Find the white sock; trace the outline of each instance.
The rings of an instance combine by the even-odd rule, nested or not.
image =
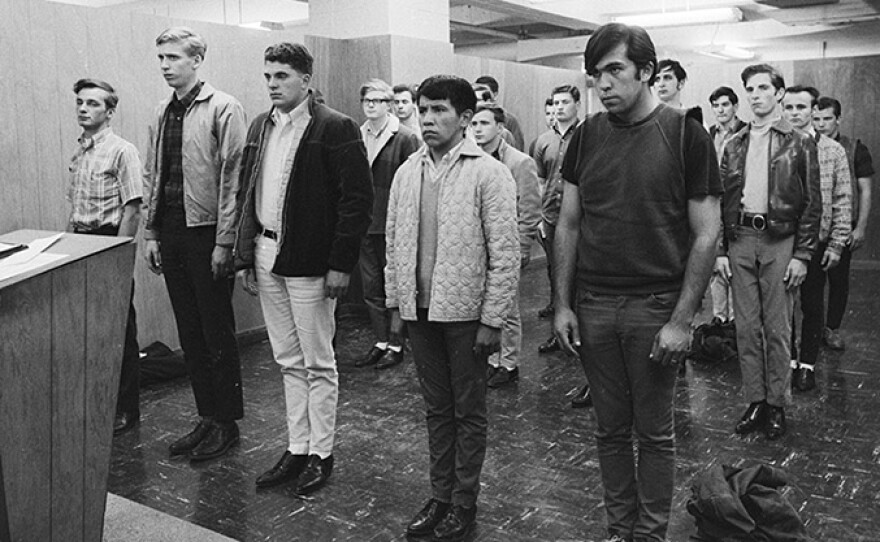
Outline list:
[[[798,360],[794,359],[792,359],[791,362],[791,368],[794,369],[798,369],[800,365]]]
[[[814,369],[814,365],[802,364],[800,364],[800,368],[810,371],[813,371]]]
[[[402,350],[402,346],[398,345],[392,345],[388,344],[387,347],[387,349],[392,351],[395,352],[399,352]]]
[[[375,347],[381,350],[387,350],[389,346],[388,342],[376,342]]]

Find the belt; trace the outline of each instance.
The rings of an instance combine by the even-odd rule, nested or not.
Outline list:
[[[748,213],[742,212],[739,216],[738,224],[742,226],[750,227],[758,231],[763,231],[767,229],[767,215],[760,213]]]
[[[260,232],[263,236],[277,241],[277,233],[272,230],[267,229],[262,227],[260,227]]]

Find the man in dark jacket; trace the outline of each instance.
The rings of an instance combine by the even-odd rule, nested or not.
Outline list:
[[[368,308],[376,342],[363,358],[354,363],[357,368],[373,365],[378,369],[384,369],[399,364],[404,357],[402,345],[389,338],[390,314],[385,305],[384,271],[385,263],[385,226],[390,188],[394,175],[398,168],[420,145],[418,137],[390,112],[393,95],[391,86],[379,79],[372,79],[361,87],[360,93],[363,110],[367,120],[360,128],[372,171],[374,194],[372,221],[361,244],[359,264],[363,286],[364,300]]]
[[[795,129],[781,117],[780,102],[785,92],[784,78],[772,65],[760,64],[747,67],[741,76],[755,119],[727,142],[721,164],[721,174],[725,190],[722,215],[727,253],[715,265],[731,276],[736,317],[737,343],[745,397],[750,405],[736,426],[736,432],[743,435],[763,428],[770,440],[785,434],[784,397],[790,374],[790,340],[794,296],[806,276],[807,266],[817,246],[821,211],[820,182],[816,145],[810,136]]]
[[[241,174],[242,188],[237,203],[242,218],[236,241],[236,262],[245,290],[259,296],[275,361],[281,366],[287,409],[289,446],[277,464],[257,479],[258,488],[296,480],[296,493],[305,494],[322,487],[332,472],[338,377],[332,341],[335,332],[334,311],[337,299],[345,294],[351,273],[357,262],[359,244],[368,227],[373,196],[370,169],[358,127],[353,120],[315,101],[309,86],[314,58],[302,44],[280,43],[266,49],[264,75],[273,107],[269,112],[257,116],[248,132]]]

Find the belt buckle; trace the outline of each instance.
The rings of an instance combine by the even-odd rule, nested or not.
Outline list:
[[[758,231],[763,231],[767,229],[767,222],[764,216],[760,215],[756,215],[752,217],[752,228]]]

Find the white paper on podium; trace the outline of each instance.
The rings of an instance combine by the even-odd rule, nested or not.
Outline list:
[[[58,233],[58,234],[32,241],[28,244],[28,248],[5,258],[0,261],[0,281],[7,279],[26,272],[40,268],[67,256],[63,254],[46,253],[45,250],[60,239],[64,233]]]

